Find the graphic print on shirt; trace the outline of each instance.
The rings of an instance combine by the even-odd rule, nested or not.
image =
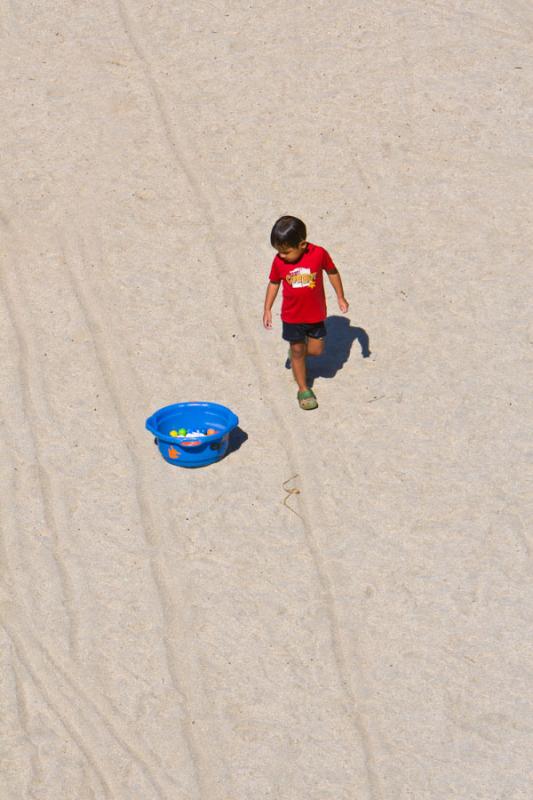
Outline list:
[[[299,267],[290,271],[286,276],[286,281],[295,289],[307,287],[311,289],[314,289],[316,285],[316,273],[312,273],[309,268]]]

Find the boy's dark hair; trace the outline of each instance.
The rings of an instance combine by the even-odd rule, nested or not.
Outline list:
[[[306,240],[307,233],[305,224],[299,219],[295,217],[286,215],[279,218],[272,228],[270,240],[273,247],[283,246],[296,247],[302,242]]]

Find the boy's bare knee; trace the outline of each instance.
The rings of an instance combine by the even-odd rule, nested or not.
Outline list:
[[[308,355],[313,356],[318,356],[322,354],[324,350],[324,339],[314,339],[310,338],[308,341],[307,350]]]
[[[291,357],[297,359],[304,358],[306,353],[306,347],[304,342],[292,342],[290,345],[291,353]]]

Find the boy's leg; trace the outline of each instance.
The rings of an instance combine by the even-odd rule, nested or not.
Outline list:
[[[305,361],[307,346],[305,341],[290,342],[291,358],[291,364],[295,380],[298,386],[299,391],[304,391],[308,390],[307,381],[306,363]]]
[[[325,339],[327,332],[325,321],[321,321],[309,327],[307,334],[307,355],[312,356],[319,356],[323,353],[325,344]]]
[[[302,329],[306,327],[296,323],[288,323],[283,320],[283,338],[290,343],[290,362],[295,380],[298,386],[298,403],[303,410],[309,410],[317,408],[318,404],[314,393],[308,388],[307,381],[306,361],[307,349],[306,332]]]
[[[323,338],[316,338],[308,337],[307,342],[307,355],[312,356],[318,356],[322,354],[324,350],[325,343]]]

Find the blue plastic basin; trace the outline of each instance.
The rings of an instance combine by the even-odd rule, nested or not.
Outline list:
[[[206,466],[222,459],[228,448],[229,434],[239,423],[238,417],[228,408],[222,405],[206,402],[185,402],[167,406],[158,410],[146,420],[146,428],[154,435],[162,457],[170,464],[186,468]],[[216,433],[196,439],[184,439],[170,436],[170,431],[177,430],[184,428],[189,431],[215,429]]]

